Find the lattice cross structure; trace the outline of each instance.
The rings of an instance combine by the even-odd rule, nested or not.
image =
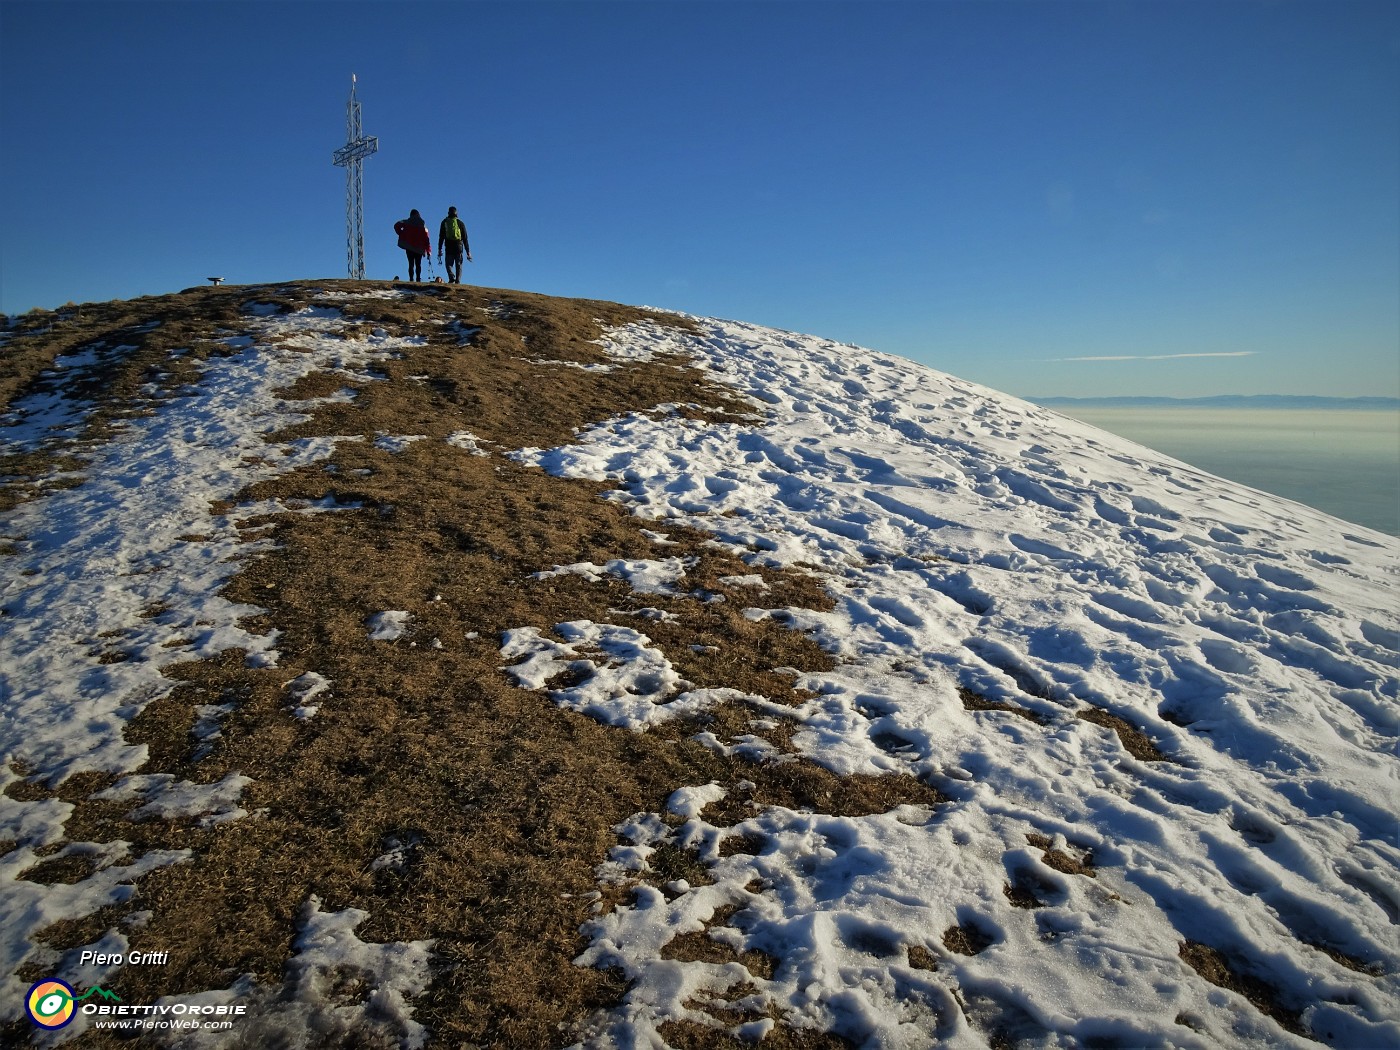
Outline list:
[[[352,85],[347,110],[347,143],[333,153],[333,164],[347,169],[347,260],[348,274],[351,279],[363,279],[365,274],[363,236],[363,213],[362,194],[363,190],[362,163],[364,159],[378,150],[377,137],[365,137],[362,132],[360,104],[356,97],[356,76],[352,73]]]

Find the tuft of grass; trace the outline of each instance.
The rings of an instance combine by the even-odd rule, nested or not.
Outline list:
[[[1093,861],[1092,851],[1086,851],[1082,857],[1076,857],[1054,847],[1052,840],[1047,836],[1032,834],[1028,836],[1029,844],[1041,850],[1044,862],[1048,867],[1066,874],[1083,875],[1090,877],[1097,877]]]
[[[975,924],[967,922],[949,927],[942,936],[943,945],[950,951],[967,956],[978,955],[995,941]]]
[[[918,944],[908,946],[907,953],[909,964],[912,968],[930,971],[938,971],[937,957],[926,946]]]
[[[1301,1021],[1301,1012],[1282,1005],[1279,991],[1271,985],[1236,966],[1220,951],[1200,942],[1185,940],[1179,946],[1179,957],[1199,975],[1211,983],[1240,995],[1249,1001],[1253,1006],[1273,1019],[1288,1031],[1301,1036],[1313,1037]]]
[[[1048,722],[1047,718],[1040,713],[1020,706],[1000,701],[994,701],[966,687],[959,687],[958,694],[965,710],[974,711],[993,711],[1009,713],[1043,726]]]
[[[1123,747],[1134,757],[1141,761],[1150,762],[1169,762],[1174,760],[1158,749],[1143,731],[1120,717],[1098,708],[1088,708],[1075,712],[1078,718],[1111,729],[1118,737]]]

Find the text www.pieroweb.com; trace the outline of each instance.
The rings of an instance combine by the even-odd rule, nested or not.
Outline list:
[[[171,1005],[122,1005],[90,1004],[82,1008],[82,1013],[88,1015],[94,1028],[99,1029],[138,1032],[163,1031],[226,1031],[233,1027],[235,1018],[241,1017],[246,1013],[247,1005],[195,1005],[178,1003]]]

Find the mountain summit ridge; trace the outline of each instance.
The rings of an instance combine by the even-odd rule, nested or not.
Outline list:
[[[312,280],[207,289],[20,320],[0,348],[6,441],[0,799],[5,1003],[97,942],[170,953],[167,967],[121,967],[103,979],[129,1003],[183,997],[249,1007],[231,1032],[190,1035],[188,1046],[388,1040],[402,1045],[979,1046],[1002,1041],[1358,1046],[1400,1039],[1400,968],[1385,875],[1394,868],[1398,541],[1199,472],[1022,401],[885,354],[760,326],[498,289]],[[23,1040],[29,1023],[12,1011],[5,1035]],[[84,1045],[117,1043],[89,1026]]]

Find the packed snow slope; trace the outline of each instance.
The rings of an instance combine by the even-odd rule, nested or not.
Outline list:
[[[281,956],[161,977],[79,962],[82,948],[161,950],[162,886],[281,816],[259,793],[297,789],[240,748],[259,689],[271,690],[261,738],[304,753],[366,703],[334,649],[292,642],[318,633],[383,665],[376,698],[389,725],[436,661],[479,660],[424,693],[504,697],[603,746],[687,749],[694,774],[641,788],[596,839],[568,837],[589,884],[573,886],[561,967],[540,977],[538,999],[573,972],[616,975],[607,995],[581,996],[554,1025],[554,1042],[589,1047],[731,1046],[1380,1047],[1400,1045],[1399,541],[1202,472],[1050,411],[875,350],[730,321],[654,315],[602,324],[587,348],[500,333],[545,302],[515,293],[325,282],[221,291],[219,322],[175,346],[134,397],[141,406],[93,422],[105,368],[132,348],[115,335],[63,347],[42,370],[18,379],[2,428],[15,496],[0,525],[0,783],[0,1012],[11,1035],[44,1044],[104,1038],[88,1014],[54,1034],[24,1020],[25,990],[42,978],[140,989],[149,1001],[248,1004],[234,1029],[146,1033],[182,1046],[333,1045],[354,1035],[396,1045],[531,1045],[502,1019],[455,1020],[452,924],[375,926],[388,891],[297,882],[269,939]],[[479,493],[586,482],[598,522],[627,518],[632,541],[491,554],[520,565],[503,590],[525,596],[492,619],[447,577],[394,598],[395,579],[420,573],[384,545],[381,597],[346,598],[291,565],[277,583],[240,583],[305,529],[389,529],[414,508],[373,498],[373,483],[417,463],[468,510]],[[448,388],[514,362],[569,383],[647,376],[669,392],[553,438],[525,406],[507,420]],[[449,864],[450,828],[381,824],[360,873]],[[398,433],[350,423],[396,386],[443,395]],[[518,883],[461,921],[488,925],[534,907]],[[219,665],[224,693],[186,695],[178,666]],[[840,785],[906,785],[887,806],[845,805]],[[810,770],[832,786],[796,801],[777,786]],[[725,406],[691,404],[675,377],[728,392]],[[129,727],[183,704],[167,740]],[[436,720],[445,741],[480,705],[464,701]],[[31,319],[0,353],[13,354],[37,338]],[[296,587],[313,590],[294,616],[277,602]],[[495,761],[441,746],[431,762]],[[479,793],[454,817],[470,835]],[[234,915],[205,946],[241,934]],[[232,891],[209,883],[211,912]]]

